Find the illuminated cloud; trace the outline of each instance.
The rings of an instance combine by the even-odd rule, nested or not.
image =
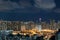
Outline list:
[[[35,6],[39,8],[46,9],[51,9],[57,6],[55,5],[54,0],[36,0],[35,2]]]

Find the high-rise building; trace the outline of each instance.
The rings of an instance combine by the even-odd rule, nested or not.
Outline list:
[[[42,29],[46,29],[46,22],[43,22],[41,23]]]
[[[54,26],[55,20],[50,20],[50,23],[51,27],[50,25],[51,29],[52,29],[56,28]]]
[[[57,25],[58,23],[58,29],[60,29],[60,21],[58,21]]]
[[[29,30],[36,28],[35,27],[35,23],[33,21],[29,21],[27,25],[26,23],[26,29]]]
[[[35,29],[39,31],[43,30],[42,29],[42,26],[40,24],[36,24],[36,25]]]
[[[13,30],[14,26],[13,27],[13,22],[11,21],[7,21],[7,30]]]
[[[0,21],[0,30],[7,30],[7,21]]]
[[[19,27],[20,31],[22,31],[26,30],[26,23],[22,21],[19,23]]]

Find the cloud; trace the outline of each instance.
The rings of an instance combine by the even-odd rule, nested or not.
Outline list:
[[[19,8],[19,5],[17,3],[8,1],[4,1],[0,0],[0,11],[7,10],[13,10],[11,9]]]
[[[25,8],[30,7],[32,6],[30,2],[28,1],[20,1],[20,6]]]
[[[46,9],[54,9],[52,8],[56,7],[56,3],[55,5],[54,0],[35,0],[35,6],[39,8]]]
[[[10,1],[6,0],[8,1],[2,0],[0,0],[0,11],[7,10],[17,9],[21,9],[31,7],[32,6],[30,2],[25,0],[26,1],[22,0],[18,2],[17,2],[13,1],[15,2]]]
[[[57,6],[55,5],[54,0],[34,0],[35,3],[33,3],[34,5],[32,5],[31,1],[30,0],[26,1],[28,0],[22,0],[18,2],[12,2],[7,0],[7,1],[0,0],[0,11],[8,11],[6,10],[11,11],[12,10],[16,11],[16,9],[20,9],[16,12],[40,12],[41,9],[52,9]],[[35,6],[33,7],[31,6]]]
[[[56,10],[55,8],[53,12],[58,13],[60,13],[60,8],[56,8]]]
[[[8,12],[6,11],[11,12],[13,12],[18,13],[16,12],[23,13],[35,13],[40,12],[40,9],[39,9],[35,7],[31,8],[32,6],[30,0],[26,1],[28,0],[23,1],[25,0],[21,0],[18,4],[17,2],[13,2],[6,0],[8,1],[4,1],[0,0],[0,12]]]
[[[13,13],[11,12],[18,13],[39,13],[40,11],[41,10],[35,7],[31,8],[30,7],[32,6],[30,2],[28,1],[20,1],[19,3],[8,1],[4,1],[0,0],[0,12],[9,12]]]

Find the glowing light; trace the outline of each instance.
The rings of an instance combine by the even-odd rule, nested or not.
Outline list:
[[[17,33],[12,33],[13,35],[17,35]]]

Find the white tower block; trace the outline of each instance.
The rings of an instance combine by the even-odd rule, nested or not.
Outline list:
[[[42,26],[40,25],[36,25],[36,29],[39,31],[43,30],[42,29]]]

